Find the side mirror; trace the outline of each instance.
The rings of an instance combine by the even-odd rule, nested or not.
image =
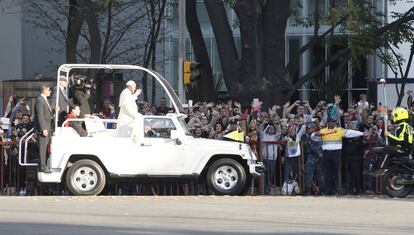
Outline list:
[[[175,140],[177,145],[181,145],[182,144],[182,140],[181,142],[179,138],[180,136],[180,134],[178,130],[171,130],[171,139]]]

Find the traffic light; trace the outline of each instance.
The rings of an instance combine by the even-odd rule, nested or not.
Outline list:
[[[184,75],[183,77],[184,85],[189,85],[194,82],[200,78],[200,73],[199,69],[200,67],[200,63],[191,61],[184,61],[183,65],[183,69]]]

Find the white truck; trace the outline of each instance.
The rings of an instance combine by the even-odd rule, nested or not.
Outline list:
[[[88,137],[80,137],[72,127],[57,127],[57,113],[55,113],[56,129],[51,139],[50,152],[48,163],[52,173],[38,172],[38,181],[45,183],[58,183],[65,182],[69,190],[75,195],[99,195],[109,180],[130,178],[145,179],[149,178],[166,179],[191,179],[207,183],[209,190],[215,194],[224,195],[240,195],[245,193],[250,185],[249,180],[253,177],[261,175],[264,169],[263,164],[257,160],[255,155],[247,144],[235,142],[214,140],[192,137],[185,123],[186,116],[181,113],[183,109],[176,94],[166,80],[156,72],[139,66],[129,65],[65,64],[58,69],[58,79],[61,74],[68,76],[71,69],[81,69],[140,70],[148,73],[163,87],[176,112],[163,116],[142,116],[127,125],[131,127],[130,135],[121,134],[115,129],[109,129],[107,123],[113,123],[120,125],[121,121],[114,119],[102,119],[98,117],[78,119],[69,119],[64,122],[77,121],[84,121],[88,132]],[[23,148],[27,149],[27,142],[34,134],[32,129],[20,140],[19,163],[23,166],[37,166],[37,164],[28,162],[27,151],[21,152]]]

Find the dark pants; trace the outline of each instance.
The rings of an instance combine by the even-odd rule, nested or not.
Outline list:
[[[323,179],[321,169],[321,161],[317,153],[313,152],[309,153],[308,152],[306,156],[305,171],[305,191],[311,193],[312,183],[315,176],[317,179],[318,185],[319,187],[323,186]]]
[[[46,167],[47,165],[47,151],[48,145],[50,141],[51,132],[50,134],[49,132],[47,138],[40,133],[38,135],[39,153],[40,167]]]
[[[376,170],[376,158],[371,156],[365,156],[363,159],[363,168],[364,172],[370,170],[373,172]],[[365,175],[363,176],[364,180],[364,190],[367,191],[375,191],[375,187],[376,179],[374,176],[369,175]]]
[[[327,150],[323,150],[323,155],[322,166],[325,184],[325,194],[329,195],[333,195],[337,192],[337,188],[336,184],[341,164],[341,150],[335,150],[331,151]]]
[[[361,161],[362,157],[359,155],[350,155],[346,156],[346,185],[347,193],[354,194],[360,193],[359,192],[359,182],[362,162]]]
[[[276,160],[273,160],[263,159],[263,163],[266,167],[265,178],[264,186],[265,194],[269,194],[271,190],[271,186],[275,183],[276,175]]]
[[[288,157],[286,158],[285,167],[285,180],[292,179],[297,180],[299,165],[298,163],[299,157]]]

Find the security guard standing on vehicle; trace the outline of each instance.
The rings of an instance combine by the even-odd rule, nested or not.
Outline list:
[[[413,127],[408,124],[409,112],[405,109],[400,107],[396,107],[392,112],[392,116],[394,123],[398,125],[394,131],[396,133],[392,134],[391,134],[386,131],[385,130],[385,135],[389,137],[390,143],[391,145],[396,147],[396,148],[405,152],[406,153],[411,153],[412,149],[413,139]]]

